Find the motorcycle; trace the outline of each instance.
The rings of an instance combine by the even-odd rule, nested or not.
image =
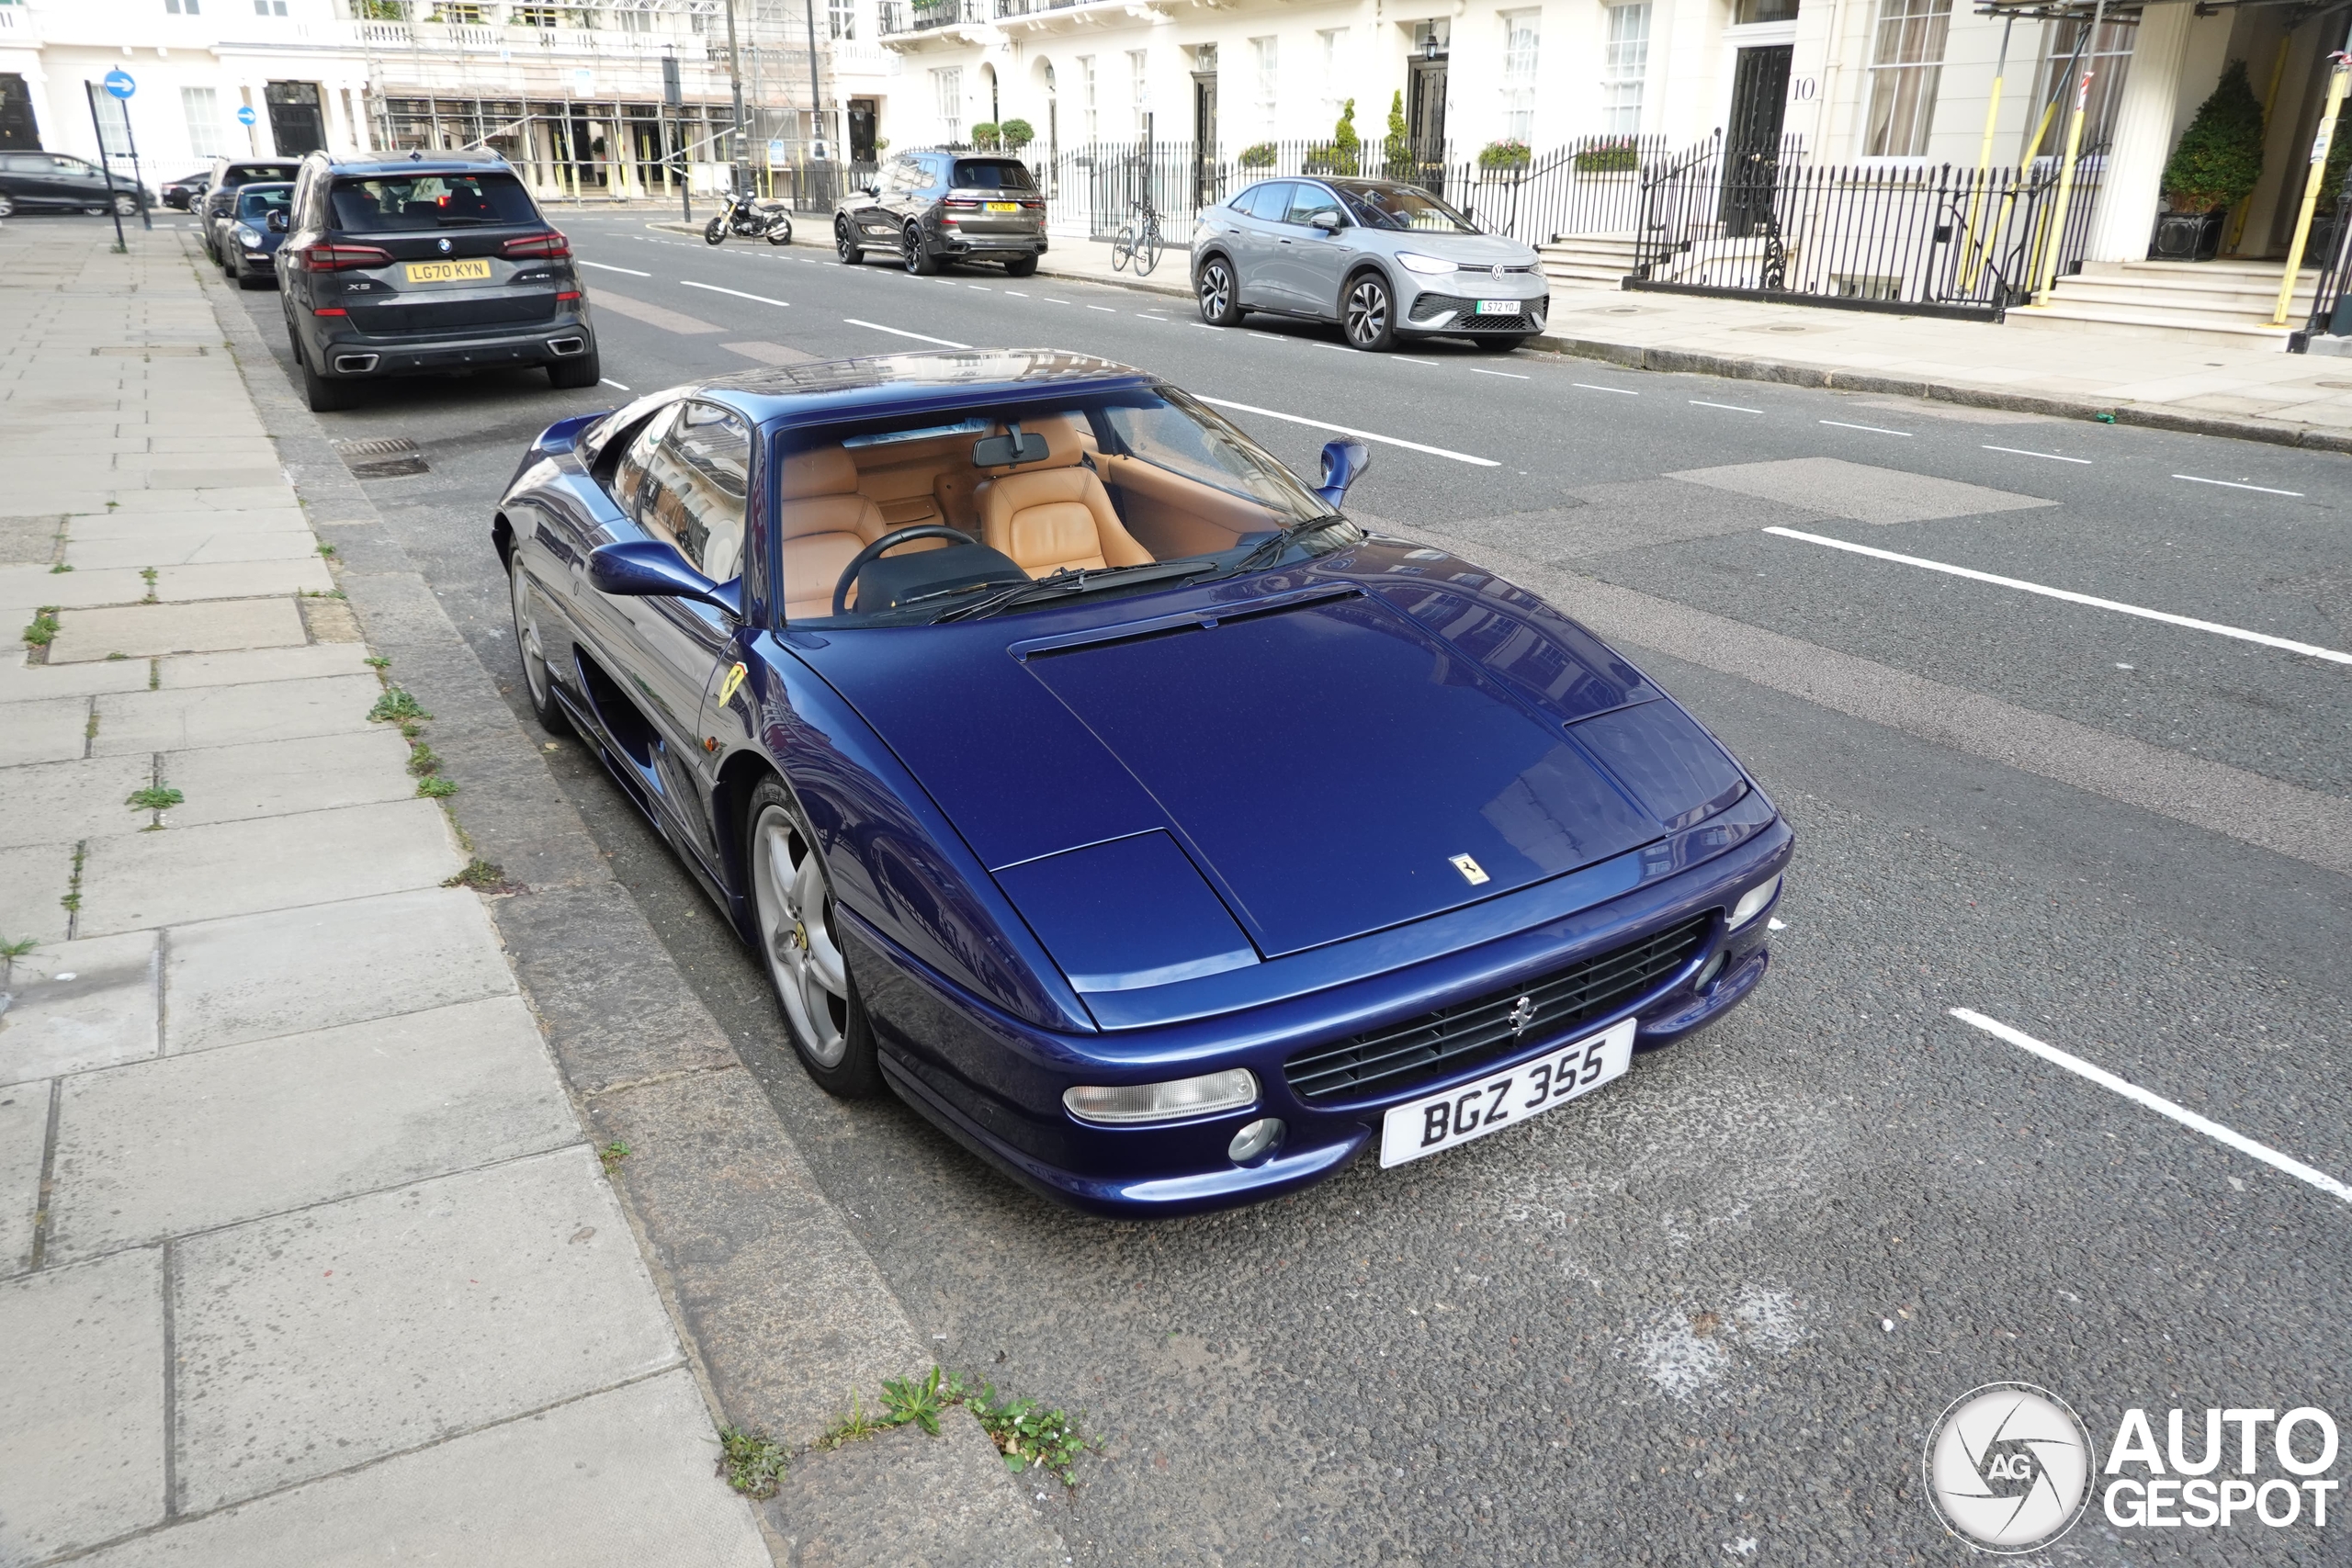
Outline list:
[[[783,245],[791,242],[792,227],[789,212],[779,203],[760,202],[747,192],[731,195],[725,211],[710,220],[702,232],[706,243],[716,247],[730,233],[744,237],[763,237],[773,245]]]

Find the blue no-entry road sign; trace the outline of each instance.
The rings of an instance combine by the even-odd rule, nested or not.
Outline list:
[[[250,127],[256,123],[258,118],[254,109],[248,105],[237,109],[235,118],[241,125]]]
[[[136,91],[135,79],[128,73],[118,68],[108,72],[103,79],[103,86],[112,96],[120,100],[129,100]]]

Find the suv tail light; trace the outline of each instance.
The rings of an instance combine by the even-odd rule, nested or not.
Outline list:
[[[949,197],[942,203],[946,209],[955,209],[976,210],[982,205],[977,199]]]
[[[557,259],[570,257],[571,250],[567,236],[560,231],[550,230],[544,232],[516,237],[504,241],[501,247],[502,256],[517,259]]]
[[[288,253],[300,269],[321,272],[390,265],[392,259],[389,253],[378,247],[367,245],[337,244],[322,241],[315,241],[289,249]]]

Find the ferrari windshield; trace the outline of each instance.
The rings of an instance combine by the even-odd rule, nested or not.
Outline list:
[[[1177,389],[1157,386],[1074,397],[1069,394],[782,433],[777,467],[784,598],[789,623],[910,626],[1030,610],[1076,595],[1131,591],[1326,552],[1360,536],[1321,497],[1224,418]]]

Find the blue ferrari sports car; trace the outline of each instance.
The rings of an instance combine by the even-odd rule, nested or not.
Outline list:
[[[979,1155],[1053,1200],[1115,1216],[1181,1214],[1276,1197],[1327,1177],[1368,1149],[1393,1167],[1544,1115],[1628,1071],[1634,1053],[1701,1030],[1756,987],[1792,832],[1723,747],[1631,663],[1538,597],[1453,555],[1365,531],[1340,510],[1365,449],[1334,441],[1310,486],[1199,400],[1143,372],[1076,354],[938,352],[780,367],[674,389],[547,429],[525,457],[493,518],[531,705],[542,726],[580,735],[754,949],[772,978],[788,1042],[818,1084],[844,1098],[891,1090]]]

